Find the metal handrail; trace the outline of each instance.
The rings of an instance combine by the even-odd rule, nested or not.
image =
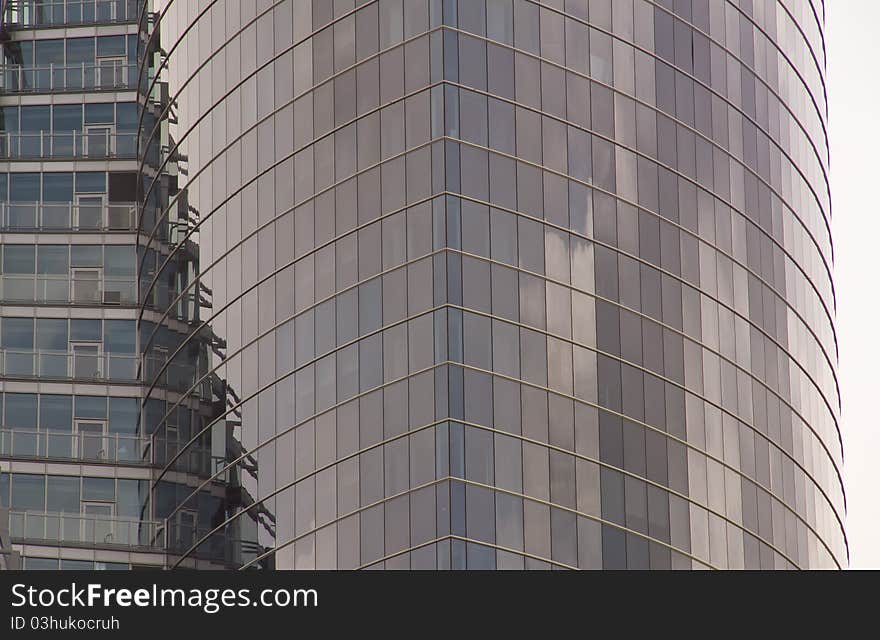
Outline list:
[[[8,509],[4,507],[0,507],[0,571],[5,570],[19,570],[21,563],[20,553],[14,550],[8,528],[9,520],[9,513]]]
[[[100,205],[92,205],[72,203],[28,202],[0,202],[0,231],[74,231],[93,232],[116,231],[134,231],[137,227],[138,205],[134,203],[112,203]]]
[[[150,464],[164,467],[169,461],[174,460],[172,468],[176,471],[207,475],[213,474],[218,471],[216,456],[212,456],[211,447],[167,437],[158,432],[151,435],[148,446]],[[178,456],[181,451],[184,452]]]
[[[150,442],[147,438],[132,435],[108,433],[100,435],[81,433],[14,428],[16,427],[0,427],[0,455],[31,458],[41,458],[134,464],[144,464],[144,451]]]
[[[10,64],[0,65],[0,89],[7,93],[57,92],[95,90],[132,89],[137,85],[138,75],[138,65],[125,60],[109,58],[108,59],[70,64],[56,63],[28,65]]]
[[[154,383],[158,386],[179,391],[188,391],[201,376],[198,364],[183,364],[169,360],[168,356],[151,354],[143,357],[141,375],[141,380]],[[206,380],[197,386],[193,392],[194,396],[202,396],[206,397],[210,395],[210,387]]]
[[[137,547],[155,549],[165,549],[165,528],[162,522],[115,516],[104,516],[75,513],[68,513],[10,510],[9,515],[9,526],[10,538],[16,541],[44,541],[68,544],[100,547],[109,546]]]
[[[180,391],[188,390],[198,378],[198,364],[172,363],[166,365],[167,357],[155,355],[139,356],[134,354],[104,353],[99,354],[67,351],[10,349],[0,349],[0,376],[19,378],[37,378],[114,381],[119,382],[138,382],[146,374],[151,382],[155,376],[158,386]],[[209,387],[204,384],[196,388],[195,395],[205,395],[211,392]],[[158,377],[154,374],[160,370],[164,371]]]
[[[137,21],[139,16],[139,0],[8,0],[5,21],[8,26],[22,28],[85,24],[104,24]]]
[[[0,132],[0,157],[12,159],[73,158],[82,158],[93,159],[97,158],[136,157],[137,142],[137,134],[133,132],[115,133],[108,129],[103,131],[37,132]]]
[[[172,553],[186,553],[190,556],[209,560],[239,564],[241,552],[255,543],[238,536],[232,536],[226,530],[214,531],[212,527],[202,524],[185,524],[175,521],[173,517],[165,519],[164,523],[166,550]],[[199,540],[203,540],[196,549],[191,549]]]
[[[68,351],[0,349],[0,374],[9,377],[99,380],[111,380],[132,382],[137,381],[138,356],[133,354],[122,354],[110,353],[90,354]]]
[[[133,277],[114,277],[98,274],[96,278],[78,278],[60,274],[0,274],[0,301],[9,302],[60,303],[99,304],[132,305],[137,303],[137,280]]]

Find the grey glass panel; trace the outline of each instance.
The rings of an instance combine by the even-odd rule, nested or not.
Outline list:
[[[115,309],[95,333],[105,352],[148,355],[144,430],[156,429],[164,414],[164,389],[177,374],[153,365],[179,349],[173,368],[213,367],[204,385],[182,387],[182,407],[214,402],[243,448],[259,453],[234,470],[261,511],[239,510],[232,525],[185,559],[233,544],[270,551],[255,567],[540,568],[830,567],[846,561],[843,509],[834,371],[833,299],[829,263],[821,28],[815,19],[741,3],[714,14],[708,3],[492,0],[334,2],[280,0],[265,17],[229,36],[228,49],[242,52],[219,76],[214,46],[179,46],[165,39],[193,25],[183,44],[217,16],[197,16],[173,3],[159,19],[158,44],[168,55],[168,68],[145,67],[173,91],[174,113],[157,127],[148,109],[139,142],[148,170],[123,191],[144,202],[143,226],[150,231],[157,211],[170,213],[158,227],[172,243],[146,255],[142,276],[158,279],[136,330],[123,331]],[[153,492],[155,514],[173,516],[184,543],[211,523],[220,503],[188,486],[165,483]],[[71,249],[71,264],[132,276],[128,241]],[[94,61],[96,53],[135,59],[137,35],[109,40],[67,40],[66,60]],[[185,465],[216,462],[180,445],[199,425],[177,410],[159,432],[176,434],[169,453]],[[136,105],[90,108],[89,123],[134,132]],[[44,112],[4,109],[6,131],[43,126]],[[380,439],[449,414],[459,422],[381,445]],[[221,423],[201,437],[212,455],[235,454]],[[106,194],[105,175],[76,177],[75,194]],[[10,200],[40,201],[11,168]],[[414,492],[414,476],[425,483],[451,474],[480,484],[447,483]],[[431,226],[409,205],[433,196]],[[94,199],[80,213],[80,227],[96,228],[103,219],[81,215],[104,204]],[[70,189],[44,181],[42,192],[61,199]],[[34,206],[9,218],[34,227]],[[153,310],[189,321],[162,320],[154,337]],[[302,478],[321,458],[327,477]],[[116,140],[115,153],[133,153],[133,140]],[[93,159],[112,148],[96,134]],[[494,492],[494,486],[538,498],[540,502]],[[154,183],[152,170],[167,158],[166,173]],[[365,394],[384,384],[379,406]],[[301,435],[277,433],[296,420]],[[21,55],[34,61],[34,48],[25,41]],[[471,539],[433,543],[450,533]],[[489,440],[473,424],[499,431]],[[413,377],[426,367],[427,388]],[[198,274],[199,283],[171,301]]]

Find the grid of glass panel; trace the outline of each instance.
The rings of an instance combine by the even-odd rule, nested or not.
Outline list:
[[[169,357],[182,364],[209,333],[210,352],[198,374],[210,386],[215,407],[191,442],[227,445],[213,476],[235,488],[207,522],[196,507],[211,483],[163,497],[161,518],[187,517],[176,563],[234,546],[234,563],[249,568],[834,568],[847,564],[830,236],[822,7],[792,0],[296,0],[200,3],[156,1],[164,55],[151,59],[152,92],[168,91],[144,145],[159,170],[144,177],[144,201],[159,209],[159,229],[190,221],[182,236],[198,248],[198,272],[183,290],[202,293],[199,323]],[[147,354],[160,332],[142,332],[141,350]]]
[[[139,249],[136,164],[139,117],[136,89],[139,3],[134,0],[15,0],[3,3],[4,41],[0,47],[0,314],[0,503],[5,521],[2,525],[29,569],[84,569],[125,568],[138,563],[163,566],[164,524],[151,519],[149,469],[153,464],[153,431],[142,415],[137,323],[140,301],[135,275],[140,257],[156,260],[154,253]],[[163,302],[176,282],[168,278],[156,298]],[[85,29],[67,31],[66,26],[90,25]]]

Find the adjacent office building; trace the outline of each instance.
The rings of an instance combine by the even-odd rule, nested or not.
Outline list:
[[[2,434],[0,506],[9,509],[9,536],[25,567],[101,566],[294,569],[839,568],[847,565],[834,321],[822,2],[818,0],[179,0],[10,0],[6,9],[2,97]]]
[[[116,569],[139,565],[164,565],[164,553],[156,541],[160,530],[149,518],[150,473],[143,458],[148,440],[137,424],[143,395],[138,379],[137,327],[139,316],[136,271],[140,242],[137,230],[138,26],[137,2],[129,1],[59,1],[11,0],[4,2],[0,86],[0,246],[3,255],[0,288],[0,362],[2,413],[0,424],[0,504],[7,519],[2,526],[26,569]]]

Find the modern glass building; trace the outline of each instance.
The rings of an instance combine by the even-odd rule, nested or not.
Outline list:
[[[137,256],[140,252],[137,162],[139,4],[133,0],[9,0],[2,3],[2,66],[0,72],[0,402],[0,512],[3,516],[0,539],[20,557],[24,569],[111,569],[164,565],[163,525],[151,518],[148,499],[151,483],[149,438],[139,418],[143,395],[139,382]]]
[[[104,385],[110,425],[117,386],[138,400],[132,435],[145,441],[138,462],[105,461],[119,499],[123,479],[138,479],[139,528],[164,567],[458,569],[840,568],[847,564],[836,379],[822,0],[152,0],[141,13],[127,29],[126,56],[136,49],[132,93],[114,92],[115,117],[103,116],[106,167],[135,171],[137,225],[126,234],[4,232],[4,435],[18,430],[8,422],[11,392],[31,393],[41,421],[48,382],[10,376],[10,352],[56,349],[63,315],[75,355],[74,324],[88,311],[103,320],[103,353],[138,353],[132,381]],[[10,27],[3,97],[10,212],[19,208],[15,173],[40,172],[39,202],[78,202],[80,173],[95,171],[92,159],[74,157],[71,194],[46,181],[47,171],[67,168],[51,144],[76,116],[57,111],[69,94],[85,105],[68,152],[91,147],[90,101],[106,102],[107,91],[25,72],[47,60],[25,41],[51,36],[51,26]],[[97,286],[104,292],[122,237],[135,246],[137,301],[80,305],[73,301],[7,301],[8,280],[38,296],[60,258],[40,262],[44,245],[69,245],[72,299],[80,281],[74,246],[86,236],[103,251]],[[19,472],[52,480],[60,463],[3,454],[10,515],[60,509],[19,499]],[[126,131],[134,131],[135,162],[119,157]],[[22,257],[7,250],[33,243],[33,277]],[[86,511],[89,468],[81,465],[80,515]],[[12,526],[26,566],[38,555]],[[30,155],[33,122],[41,122],[39,156]],[[131,564],[152,564],[134,544],[126,552]],[[53,310],[54,334],[40,328],[44,308]],[[128,318],[137,324],[129,340],[114,334]],[[42,103],[42,117],[25,111]]]

